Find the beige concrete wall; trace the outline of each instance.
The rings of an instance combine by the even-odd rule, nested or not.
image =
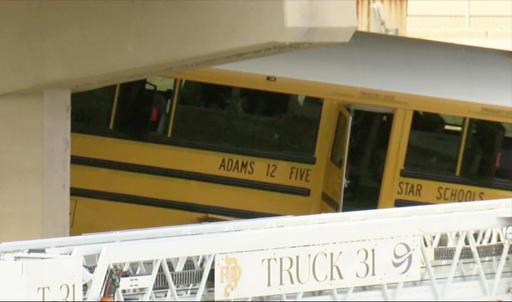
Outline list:
[[[356,27],[355,1],[299,1],[295,0],[269,1],[247,1],[217,0],[210,1],[0,1],[0,61],[2,80],[0,84],[0,95],[28,89],[41,89],[51,87],[68,87],[75,89],[128,79],[171,70],[178,70],[225,60],[236,60],[248,54],[258,54],[277,50],[271,47],[288,48],[292,44],[348,41]]]
[[[42,110],[41,95],[28,94],[15,97],[0,97],[0,120],[3,124],[0,128],[0,180],[0,211],[1,215],[0,224],[0,241],[34,238],[42,236],[41,231],[42,216],[40,214],[42,210],[41,198],[42,194],[42,178],[43,170],[41,158],[42,154],[42,136],[40,131],[42,124]]]
[[[413,37],[436,40],[447,42],[493,48],[508,50],[512,51],[512,1],[508,0],[447,0],[441,1],[419,0],[408,0],[407,31],[407,35]]]
[[[69,226],[69,108],[69,90],[43,92],[0,97],[0,156],[0,242],[5,241],[67,235]]]

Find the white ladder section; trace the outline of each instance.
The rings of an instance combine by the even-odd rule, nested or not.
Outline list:
[[[481,300],[512,300],[512,199],[303,216],[289,216],[93,234],[73,237],[4,243],[0,246],[0,300],[212,300]]]

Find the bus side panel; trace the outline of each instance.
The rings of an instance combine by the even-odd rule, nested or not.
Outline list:
[[[312,184],[312,189],[313,207],[310,213],[317,213],[336,212],[339,208],[339,202],[333,201],[326,195],[325,186],[326,178],[332,176],[327,171],[330,160],[330,154],[335,133],[337,114],[337,108],[342,104],[338,101],[328,99],[324,101],[318,134],[317,147],[315,154],[317,159],[315,167],[316,173],[315,181]],[[334,171],[339,173],[339,170]]]
[[[133,204],[72,196],[76,206],[71,225],[70,235],[76,235],[93,232],[99,232],[137,228],[142,228],[163,226],[196,223],[201,221],[207,218],[207,213],[202,213],[194,212]]]
[[[232,186],[168,177],[113,170],[76,165],[72,165],[72,188],[76,191],[84,190],[120,194],[126,194],[132,196],[137,196],[197,204],[207,205],[252,211],[282,214],[300,214],[309,212],[309,201],[307,197],[294,194],[289,194]]]
[[[217,217],[221,216],[227,219],[238,219],[264,217],[288,214],[307,214],[310,210],[310,203],[309,198],[279,193],[221,185],[150,175],[141,175],[134,173],[72,165],[71,216],[72,234],[130,228],[151,227],[194,223],[211,220],[205,217]]]
[[[205,150],[130,140],[73,133],[72,138],[72,162],[82,163],[86,165],[92,164],[97,166],[106,165],[111,166],[116,164],[120,166],[127,164],[137,165],[182,171],[225,177],[296,187],[310,188],[312,183],[318,180],[318,172],[315,165],[288,161],[246,156],[239,154],[209,151]]]
[[[398,109],[395,112],[385,163],[384,172],[379,198],[378,208],[389,208],[394,206],[395,194],[398,183],[398,179],[400,175],[400,171],[405,160],[409,130],[412,118],[412,113],[410,110]]]
[[[428,180],[400,177],[398,183],[397,189],[395,193],[396,198],[395,205],[400,206],[411,204],[416,202],[429,203],[442,203],[455,202],[474,201],[507,198],[511,197],[512,191],[501,190],[490,188],[464,185]]]

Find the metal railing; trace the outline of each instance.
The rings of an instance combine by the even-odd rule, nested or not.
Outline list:
[[[118,300],[211,300],[215,299],[302,300],[395,300],[512,299],[512,257],[510,248],[512,228],[512,199],[490,201],[303,216],[291,216],[106,233],[73,237],[0,244],[0,273],[3,262],[24,259],[30,256],[33,261],[44,261],[44,257],[58,259],[72,257],[81,259],[83,300],[97,300],[107,297]]]

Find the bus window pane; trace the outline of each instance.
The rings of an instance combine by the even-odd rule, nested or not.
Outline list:
[[[171,106],[172,94],[170,79],[161,78],[161,79],[142,80],[131,82],[121,84],[118,100],[114,129],[127,134],[133,137],[142,139],[149,135],[165,136],[169,121],[169,114]]]
[[[429,172],[448,174],[455,174],[463,127],[463,118],[423,112],[415,112],[413,118],[408,147],[405,168]]]
[[[72,108],[71,113],[71,125],[72,131],[89,130],[105,130],[109,128],[112,106],[115,93],[115,86],[108,86],[97,89],[81,92],[71,94],[71,104]]]
[[[232,147],[260,151],[307,155],[314,154],[322,103],[319,99],[258,90],[186,81],[181,90],[180,99],[177,105],[172,137],[178,139],[219,146]]]
[[[462,168],[462,176],[474,179],[482,180],[505,179],[512,180],[512,124],[503,123],[478,120],[471,120],[468,132],[467,140],[464,152],[464,156]]]

